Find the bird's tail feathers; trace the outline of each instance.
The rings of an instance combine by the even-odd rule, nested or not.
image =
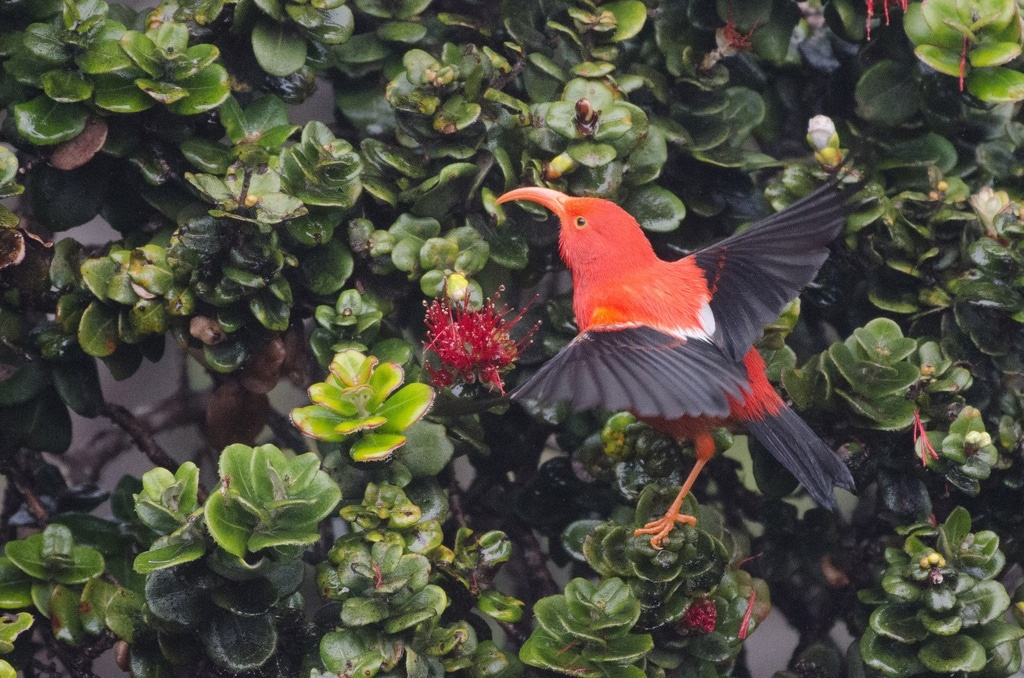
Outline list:
[[[792,409],[784,406],[777,412],[758,420],[745,421],[747,429],[768,449],[770,453],[794,475],[811,495],[817,503],[832,510],[836,510],[836,502],[832,488],[838,487],[852,491],[855,489],[853,478],[845,464],[807,425]]]

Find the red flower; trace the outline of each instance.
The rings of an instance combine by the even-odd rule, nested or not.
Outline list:
[[[713,600],[709,598],[701,598],[694,601],[687,609],[682,619],[677,626],[677,632],[684,636],[694,633],[710,633],[715,630],[717,619],[717,609]]]
[[[473,309],[463,302],[454,301],[446,295],[441,300],[435,300],[428,306],[425,321],[427,328],[427,339],[424,343],[425,350],[436,354],[440,362],[439,368],[426,362],[426,368],[434,384],[440,387],[451,386],[457,382],[486,384],[489,389],[504,394],[502,374],[510,369],[537,326],[531,328],[519,341],[511,339],[510,330],[523,317],[524,309],[510,320],[505,320],[510,311],[506,305],[498,310],[496,304],[503,289],[499,289],[492,299],[485,300],[483,308]]]
[[[723,52],[723,56],[731,56],[738,53],[750,51],[752,47],[751,39],[753,34],[757,27],[756,24],[751,30],[746,33],[742,33],[738,30],[730,15],[730,17],[726,24],[716,32],[716,40],[719,50]]]

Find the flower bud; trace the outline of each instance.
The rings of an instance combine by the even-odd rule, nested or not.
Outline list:
[[[815,151],[823,151],[826,149],[833,149],[838,150],[840,141],[833,121],[827,116],[823,115],[819,115],[809,119],[807,138],[808,142]]]
[[[573,171],[577,165],[576,161],[567,153],[562,153],[550,161],[544,164],[544,178],[549,181],[555,180]]]
[[[972,431],[967,433],[964,439],[965,443],[976,448],[980,448],[988,446],[992,444],[992,440],[991,435],[986,432]]]
[[[985,186],[970,198],[971,205],[981,222],[990,233],[994,232],[994,218],[1009,205],[1010,201],[1006,191],[994,191],[991,187]]]
[[[468,303],[471,292],[469,281],[465,276],[459,273],[453,273],[445,278],[445,291],[449,299],[456,302],[464,304]]]

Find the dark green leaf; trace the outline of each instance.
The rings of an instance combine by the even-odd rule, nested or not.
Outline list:
[[[324,295],[334,294],[342,288],[352,273],[354,266],[354,260],[351,253],[345,243],[339,238],[335,238],[327,243],[310,251],[301,261],[300,266],[307,285],[312,293]]]
[[[94,417],[100,414],[105,404],[95,360],[84,357],[78,360],[62,363],[60,369],[54,370],[53,377],[54,385],[59,396],[70,408],[78,414],[85,417]]]
[[[257,62],[267,73],[277,76],[287,76],[297,71],[305,64],[307,53],[307,45],[303,38],[290,30],[283,24],[260,22],[252,29],[252,46]]]
[[[682,201],[668,190],[654,184],[648,184],[631,191],[622,206],[627,211],[634,216],[644,229],[654,232],[667,232],[675,230],[686,214],[686,209]]]
[[[938,673],[977,672],[984,668],[986,660],[984,648],[975,640],[962,634],[954,636],[934,639],[923,646],[918,654],[921,662],[930,670]]]
[[[866,70],[857,83],[855,94],[858,115],[872,122],[885,125],[897,125],[907,120],[917,112],[919,101],[912,69],[908,66],[897,61],[883,60]]]
[[[37,145],[51,145],[72,139],[84,129],[89,110],[78,104],[57,102],[50,98],[41,95],[30,101],[15,105],[13,109],[13,118],[18,131],[26,140]]]
[[[232,614],[226,610],[216,608],[210,618],[206,630],[201,637],[208,654],[216,665],[232,673],[242,673],[259,669],[277,649],[277,632],[269,615],[261,615],[245,617]]]
[[[72,103],[87,100],[92,94],[93,86],[76,73],[59,70],[46,72],[42,77],[43,89],[47,96],[55,101],[62,103]]]

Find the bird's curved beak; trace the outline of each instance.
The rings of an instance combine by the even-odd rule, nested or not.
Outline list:
[[[511,201],[525,200],[537,203],[547,208],[560,217],[565,213],[566,201],[571,197],[556,190],[540,187],[524,187],[510,190],[495,201],[499,204]]]

